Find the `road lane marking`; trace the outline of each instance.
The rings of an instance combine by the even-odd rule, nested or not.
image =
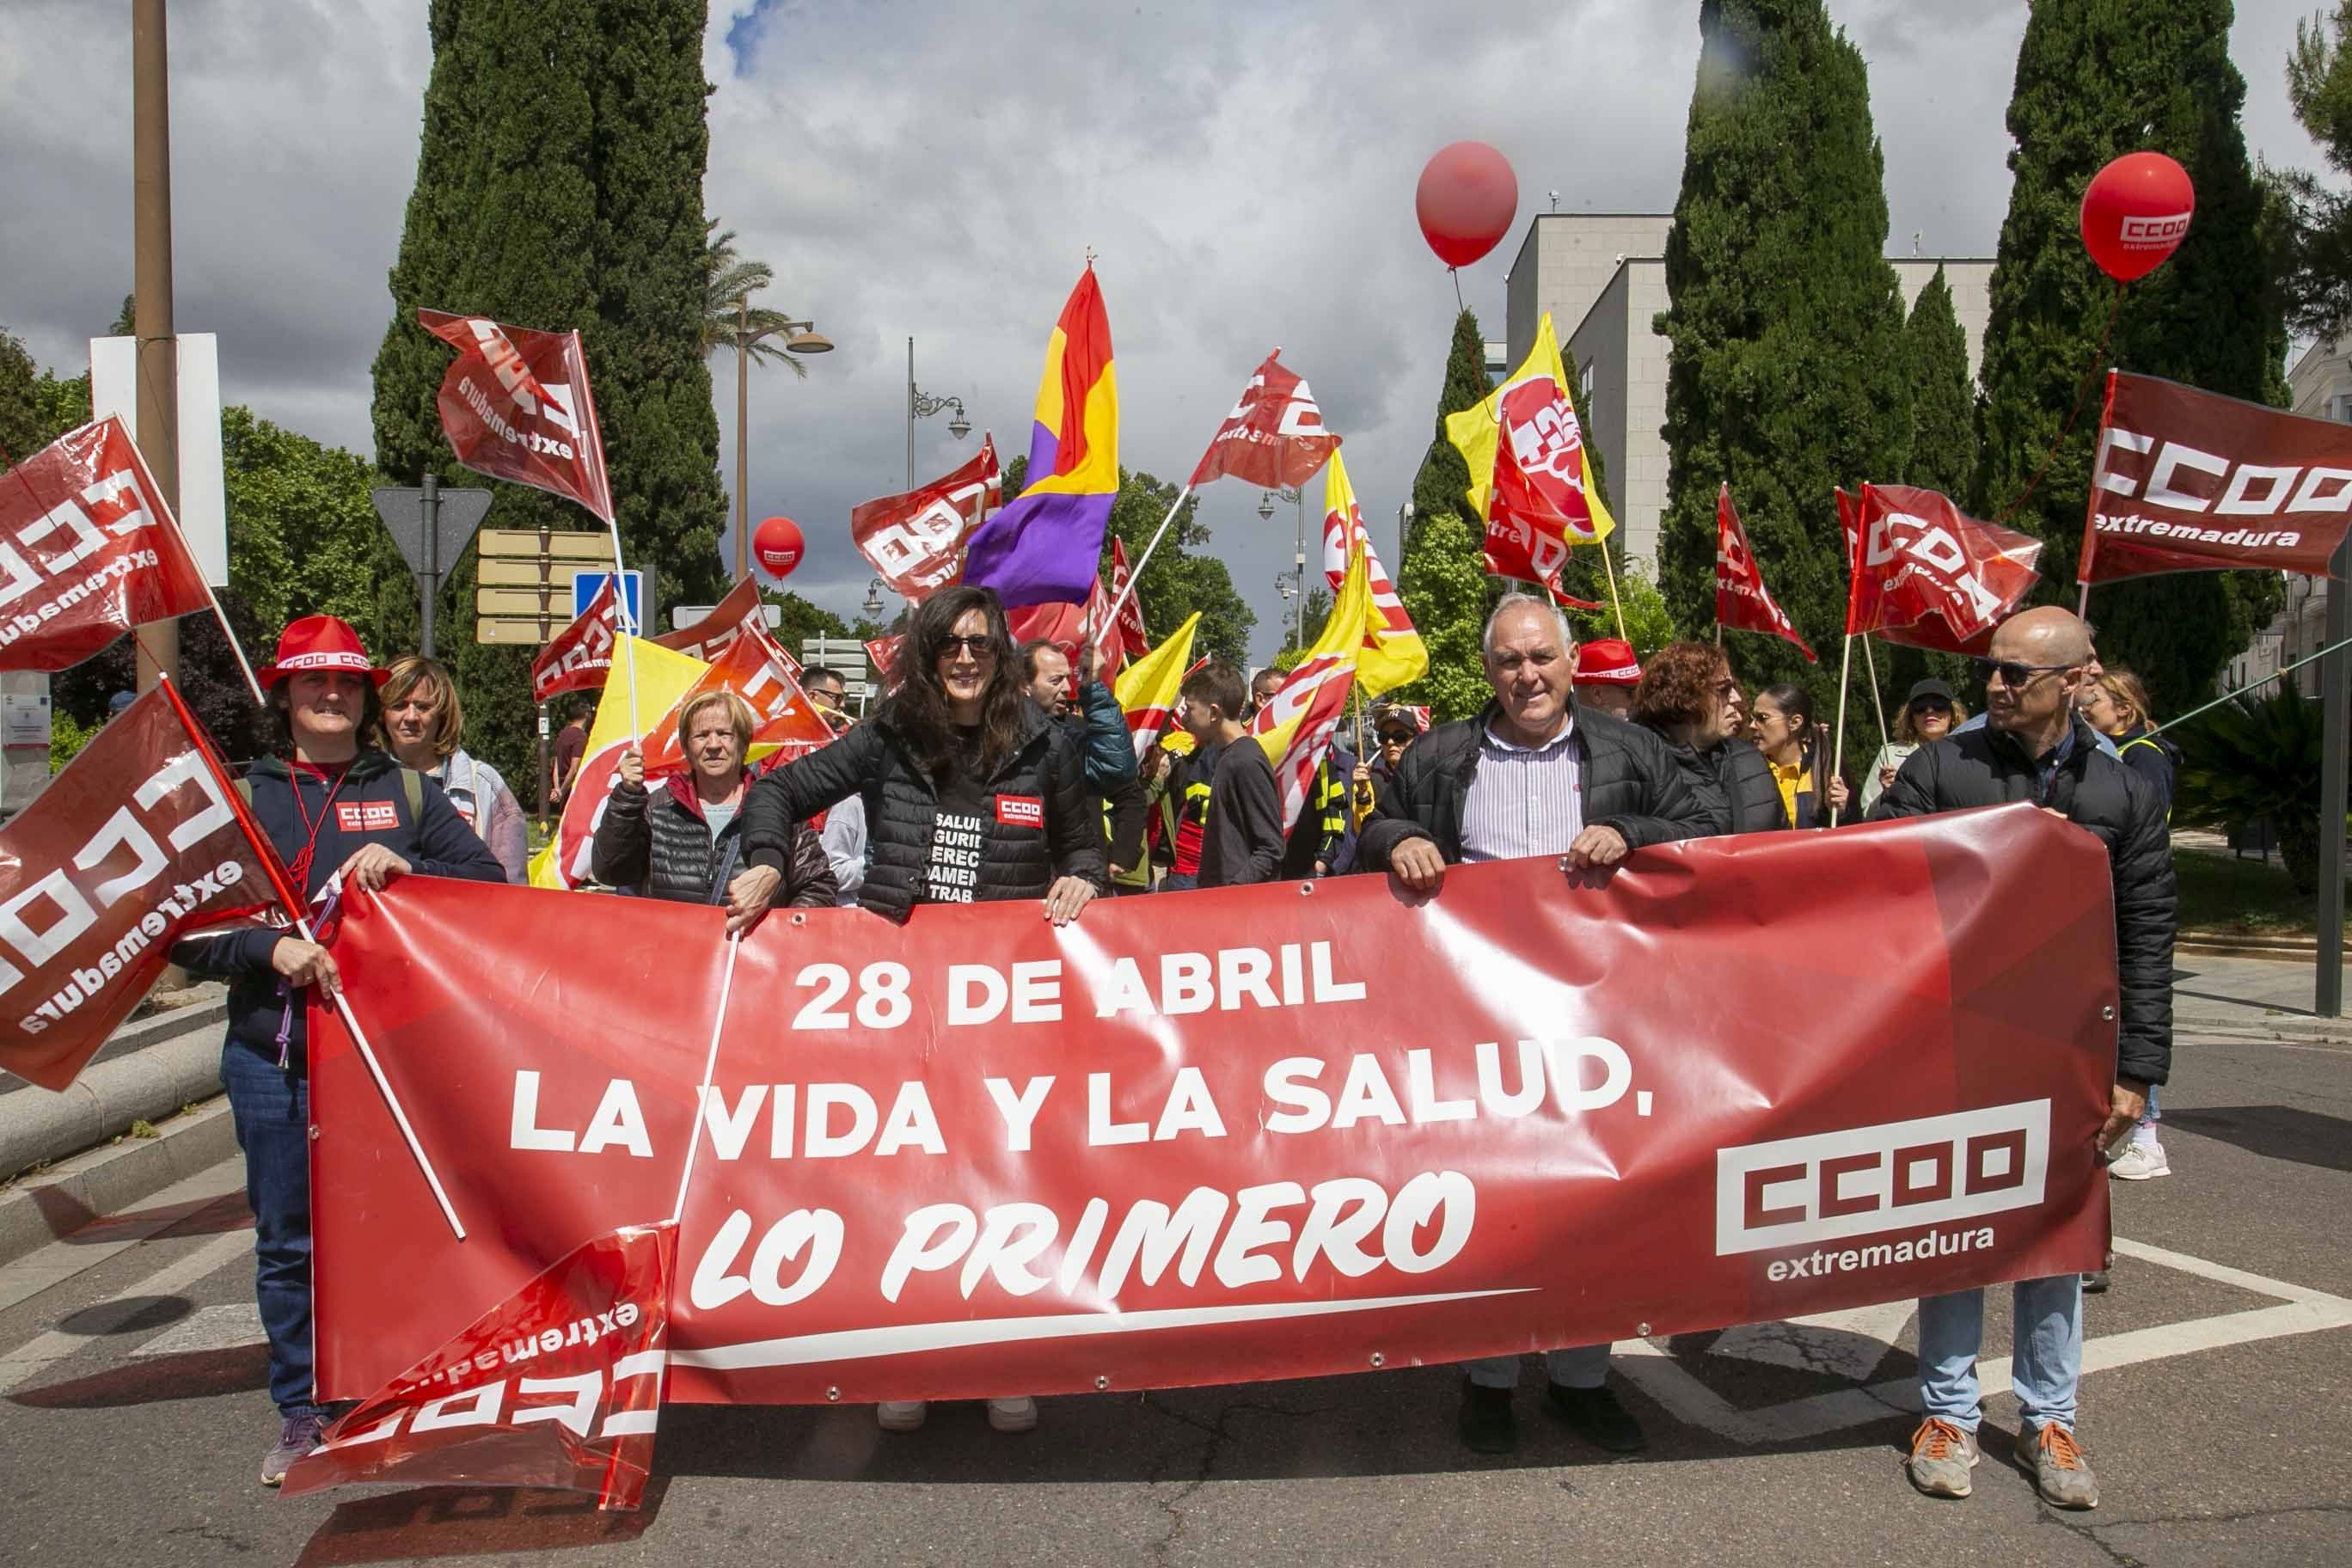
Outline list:
[[[185,1256],[116,1293],[110,1300],[139,1296],[169,1296],[178,1294],[239,1257],[250,1257],[254,1244],[251,1231],[236,1231],[215,1237]],[[43,1371],[107,1337],[50,1330],[0,1359],[0,1395],[6,1394]]]
[[[257,1304],[248,1302],[204,1308],[130,1352],[133,1357],[149,1357],[228,1350],[268,1342]]]

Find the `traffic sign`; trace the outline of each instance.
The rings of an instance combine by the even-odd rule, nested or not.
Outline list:
[[[672,608],[671,616],[673,631],[681,630],[697,624],[712,614],[717,605],[678,605]],[[772,630],[780,626],[782,614],[782,607],[774,603],[763,601],[761,606],[766,626]]]
[[[541,647],[568,622],[552,619],[526,619],[495,618],[485,616],[476,620],[476,642],[480,645]]]
[[[572,579],[572,616],[576,618],[586,612],[589,605],[610,580],[612,573],[583,570],[577,573]],[[629,569],[624,573],[622,595],[625,602],[625,612],[632,626],[643,628],[644,572],[639,569]]]
[[[480,489],[442,489],[437,476],[426,474],[421,488],[383,487],[373,489],[371,498],[382,520],[419,584],[422,649],[428,658],[435,652],[436,605],[441,584],[474,534],[490,505],[493,492]]]
[[[546,557],[570,562],[609,562],[614,558],[611,539],[607,533],[575,531],[541,532],[522,530],[483,530],[480,535],[478,552],[484,557],[525,558]]]
[[[569,590],[564,587],[531,588],[478,588],[477,595],[477,614],[485,616],[552,617],[560,626],[577,617],[569,611]]]

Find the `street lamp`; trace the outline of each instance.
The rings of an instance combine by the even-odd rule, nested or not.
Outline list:
[[[1256,509],[1257,514],[1265,521],[1270,521],[1275,511],[1273,492],[1267,491],[1263,494],[1261,501]]]
[[[931,416],[951,407],[955,414],[947,426],[950,432],[959,442],[968,435],[971,427],[961,399],[952,395],[935,397],[920,393],[914,381],[914,339],[909,335],[908,342],[907,489],[914,489],[914,423],[918,418]]]
[[[740,582],[750,572],[750,532],[748,521],[748,372],[752,351],[761,340],[780,331],[791,333],[782,345],[787,353],[804,355],[832,352],[833,342],[814,331],[812,321],[784,320],[753,330],[749,321],[749,290],[738,301],[738,321],[731,338],[738,362],[738,401],[736,437],[736,511],[734,577]]]
[[[1295,503],[1297,518],[1293,569],[1289,574],[1294,586],[1285,596],[1292,600],[1294,619],[1292,646],[1300,647],[1304,644],[1305,567],[1305,520],[1303,489],[1286,487],[1261,500],[1260,511],[1262,518],[1271,519],[1273,500],[1276,499]]]
[[[883,602],[880,595],[882,584],[879,577],[870,578],[868,591],[864,602],[863,608],[866,619],[878,623],[883,607]]]

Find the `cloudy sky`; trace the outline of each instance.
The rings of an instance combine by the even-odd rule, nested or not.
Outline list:
[[[1454,305],[1453,289],[1413,224],[1412,186],[1429,153],[1456,138],[1490,141],[1515,163],[1523,201],[1513,236],[1461,281],[1490,339],[1503,336],[1503,276],[1527,222],[1556,188],[1563,210],[1664,211],[1674,204],[1697,45],[1696,5],[1656,0],[1504,0],[1440,15],[1423,0],[1133,5],[1014,0],[970,8],[882,0],[713,0],[705,63],[714,85],[707,207],[778,274],[767,304],[813,318],[837,346],[805,379],[754,369],[751,513],[797,518],[811,545],[793,586],[852,616],[870,574],[846,537],[851,506],[904,485],[907,338],[925,392],[957,395],[1008,454],[1024,449],[1045,336],[1091,247],[1118,348],[1124,463],[1164,477],[1186,474],[1250,369],[1275,344],[1310,382],[1345,448],[1378,543],[1392,555],[1395,510],[1426,444]],[[177,305],[182,329],[218,332],[225,396],[320,439],[368,451],[369,365],[391,307],[385,282],[413,178],[428,53],[422,0],[175,0],[171,9]],[[47,364],[78,369],[130,284],[129,6],[89,0],[0,0],[0,321]],[[1981,0],[1832,0],[1868,60],[1897,249],[1990,255],[2007,199],[2005,109],[2026,7]],[[2250,84],[2245,126],[2254,153],[2282,165],[2321,163],[2284,102],[2282,62],[2314,0],[2241,0],[2231,49]],[[1272,650],[1290,542],[1287,510],[1261,524],[1255,491],[1228,479],[1208,492],[1203,515],[1260,619],[1256,652]],[[917,426],[914,467],[926,479],[969,454],[937,417]],[[714,359],[731,490],[734,367]]]

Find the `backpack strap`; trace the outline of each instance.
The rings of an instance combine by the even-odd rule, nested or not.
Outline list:
[[[399,769],[404,794],[408,806],[411,824],[420,825],[424,808],[424,775],[403,764]]]

